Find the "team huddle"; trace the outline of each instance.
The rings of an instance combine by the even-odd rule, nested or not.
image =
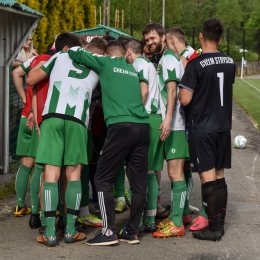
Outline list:
[[[79,224],[102,227],[95,237],[87,241],[88,245],[112,245],[121,242],[132,244],[140,243],[139,236],[146,232],[157,238],[185,236],[185,225],[191,224],[189,228],[196,239],[218,241],[224,234],[224,229],[227,201],[227,187],[224,175],[224,168],[231,168],[231,147],[232,87],[235,75],[235,64],[233,59],[217,50],[224,28],[219,20],[213,18],[204,22],[199,38],[202,51],[200,55],[189,45],[181,28],[173,27],[166,30],[158,23],[151,23],[144,28],[142,41],[132,39],[122,42],[109,37],[95,38],[85,46],[80,38],[68,33],[59,34],[55,43],[56,52],[53,56],[44,54],[31,58],[12,72],[14,83],[24,103],[17,143],[17,155],[22,156],[16,179],[16,191],[17,203],[14,215],[19,216],[31,213],[29,224],[32,229],[40,227],[37,241],[48,246],[56,246],[56,212],[58,208],[61,215],[58,225],[62,230],[65,242],[70,243],[85,240],[86,236]],[[190,212],[194,210],[189,201],[193,185],[192,172],[198,172],[201,180],[202,206],[198,217],[191,222]],[[168,209],[163,208],[160,199],[160,184],[164,161],[167,163],[167,170],[171,183],[171,203]],[[115,213],[122,213],[129,203],[130,215],[126,225],[117,231],[115,223]],[[92,200],[98,202],[101,219],[89,212],[89,180],[92,186]],[[30,184],[31,210],[25,206],[25,196],[29,175],[35,163],[35,167]],[[125,175],[128,179],[130,190],[125,190]],[[25,74],[27,87],[25,92],[22,80]]]

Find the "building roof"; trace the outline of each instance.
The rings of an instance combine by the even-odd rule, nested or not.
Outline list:
[[[44,17],[44,14],[41,13],[36,11],[35,10],[28,7],[22,4],[12,0],[0,0],[0,6],[10,7],[11,8],[25,12],[33,14],[39,16]]]
[[[105,26],[101,24],[98,24],[98,27],[87,29],[71,32],[77,34],[81,36],[88,35],[104,35],[108,34],[116,38],[117,39],[120,37],[127,38],[131,38],[133,37],[123,32],[111,27]]]

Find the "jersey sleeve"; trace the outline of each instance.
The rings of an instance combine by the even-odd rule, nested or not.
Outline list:
[[[99,73],[102,71],[106,64],[108,60],[108,56],[104,56],[93,54],[90,52],[89,52],[83,48],[77,47],[72,47],[68,52],[69,56],[71,59],[79,64],[83,65],[92,69],[98,73]]]
[[[146,82],[148,84],[149,67],[149,63],[142,58],[136,58],[133,64],[134,67],[137,72],[138,72],[139,80],[142,81]]]
[[[179,87],[184,88],[192,92],[194,92],[195,89],[197,84],[197,74],[195,69],[193,65],[189,63],[188,63],[185,70],[184,74],[179,84]]]
[[[54,55],[46,62],[41,66],[41,69],[48,74],[50,74],[55,64],[55,62],[60,52],[58,53],[57,53]]]
[[[163,56],[161,60],[161,67],[162,71],[163,79],[165,83],[166,84],[171,81],[175,81],[178,83],[180,82],[181,76],[181,71],[179,62],[174,56],[170,54],[167,54]]]
[[[33,56],[33,57],[24,62],[21,66],[21,67],[26,74],[28,74],[30,70],[30,66],[32,62],[36,56]]]

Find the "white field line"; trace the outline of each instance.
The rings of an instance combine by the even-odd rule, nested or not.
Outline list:
[[[260,89],[259,89],[250,83],[243,79],[241,80],[245,82],[246,82],[246,83],[255,89],[260,92]]]
[[[258,129],[258,125],[252,117],[248,114],[248,116],[250,120],[253,124],[256,129]],[[241,80],[243,81],[252,87],[259,92],[260,92],[260,90],[256,87],[250,83],[243,79]],[[252,91],[256,97],[260,99],[260,98],[257,94]]]

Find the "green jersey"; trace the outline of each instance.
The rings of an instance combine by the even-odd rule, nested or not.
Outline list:
[[[133,65],[137,72],[138,72],[140,81],[145,81],[148,85],[148,93],[147,98],[145,103],[145,107],[148,113],[159,114],[160,114],[159,103],[160,91],[158,85],[157,79],[156,70],[153,64],[150,60],[146,59],[141,56],[142,57],[137,57],[134,62]]]
[[[184,68],[178,57],[170,50],[166,50],[160,60],[157,68],[158,74],[159,80],[158,78],[159,84],[159,86],[161,94],[161,100],[160,104],[163,111],[163,104],[167,109],[167,83],[173,81],[174,81],[178,84],[180,81],[184,73]],[[178,98],[179,87],[177,85],[177,97],[176,95],[175,105],[172,118],[171,130],[185,130],[185,119],[183,115],[180,111],[180,106],[181,106],[180,102]],[[164,114],[162,111],[162,115]]]
[[[102,102],[104,113],[104,117],[107,125],[123,122],[144,123],[149,123],[148,115],[145,108],[142,103],[141,92],[139,81],[138,74],[132,65],[127,63],[124,57],[120,57],[100,56],[91,53],[82,48],[74,47],[68,51],[70,58],[76,62],[92,69],[98,73],[100,81],[102,93]]]
[[[26,74],[28,74],[30,70],[30,66],[32,62],[37,56],[33,56],[33,57],[24,62],[21,66],[21,67]]]
[[[91,102],[92,93],[99,81],[98,76],[95,72],[86,67],[80,65],[70,59],[68,53],[61,51],[50,58],[41,68],[43,70],[48,74],[50,74],[49,85],[47,96],[42,116],[44,118],[53,117],[57,117],[74,121],[86,126],[88,126],[89,120],[89,106]]]

